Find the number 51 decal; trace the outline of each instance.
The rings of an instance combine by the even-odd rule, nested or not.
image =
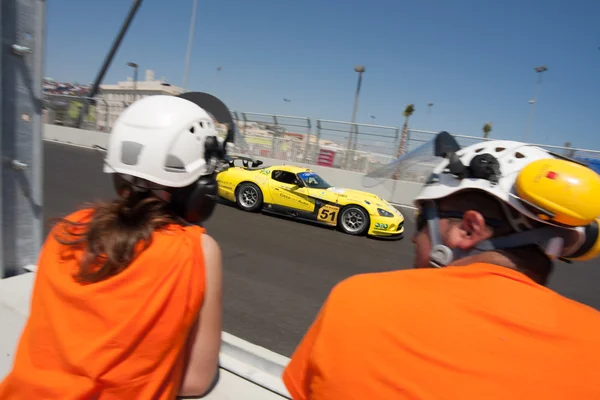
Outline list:
[[[339,211],[339,207],[334,206],[330,205],[324,205],[319,211],[317,218],[318,220],[326,223],[331,225],[335,225],[337,220],[337,216]]]

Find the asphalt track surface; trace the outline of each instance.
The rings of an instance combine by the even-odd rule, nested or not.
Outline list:
[[[385,241],[347,235],[332,229],[264,214],[246,213],[231,205],[221,204],[206,225],[208,232],[221,244],[224,260],[224,302],[223,329],[232,334],[286,356],[290,356],[333,286],[345,278],[356,274],[410,268],[413,261],[413,250],[410,236],[414,229],[412,210],[403,210],[406,220],[405,239],[398,241]],[[84,202],[100,199],[108,199],[114,196],[111,182],[108,176],[102,173],[102,155],[97,151],[49,142],[44,143],[44,191],[45,219],[67,215]],[[600,309],[600,261],[571,265],[559,264],[549,286],[568,297]]]

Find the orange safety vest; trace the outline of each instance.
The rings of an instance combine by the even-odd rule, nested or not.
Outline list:
[[[79,251],[66,248],[54,239],[55,228],[49,234],[40,254],[37,274],[32,296],[30,315],[21,337],[15,357],[13,368],[0,385],[0,400],[76,400],[174,399],[179,391],[185,365],[185,350],[189,333],[197,318],[205,290],[205,268],[201,240],[204,229],[196,226],[183,227],[176,224],[154,232],[152,245],[137,257],[124,271],[101,282],[90,284],[79,284],[72,275],[78,270]],[[68,216],[70,221],[85,221],[91,216],[90,210],[83,210]]]
[[[522,399],[527,400],[600,400],[600,312],[568,299],[536,283],[520,272],[499,266],[479,263],[466,266],[410,270],[360,275],[347,279],[334,288],[315,321],[293,355],[282,377],[294,400],[347,400],[386,399],[437,400],[441,399],[482,400]]]

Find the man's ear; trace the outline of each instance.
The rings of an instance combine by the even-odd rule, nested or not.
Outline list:
[[[459,224],[456,224],[452,234],[452,240],[457,248],[467,250],[474,247],[478,243],[491,237],[492,233],[486,225],[484,217],[477,211],[470,210],[464,213],[463,217]]]

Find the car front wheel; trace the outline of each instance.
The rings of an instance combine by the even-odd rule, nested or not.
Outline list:
[[[338,222],[338,225],[343,232],[353,235],[363,235],[368,229],[370,221],[368,213],[363,208],[358,206],[351,205],[345,207],[340,214]]]

